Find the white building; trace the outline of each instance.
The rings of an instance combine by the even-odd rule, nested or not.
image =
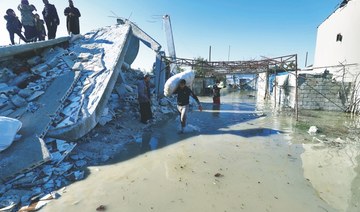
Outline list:
[[[326,69],[333,73],[336,80],[341,81],[345,71],[345,81],[353,82],[357,75],[360,75],[360,29],[359,25],[360,21],[360,0],[344,0],[339,8],[332,14],[318,27],[318,31],[315,55],[314,64],[314,71],[323,71]],[[344,64],[346,68],[338,66]]]

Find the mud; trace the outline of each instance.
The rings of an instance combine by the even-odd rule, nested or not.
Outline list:
[[[130,143],[109,162],[88,168],[88,174],[85,180],[75,183],[61,191],[62,197],[58,200],[52,202],[42,211],[94,211],[100,207],[110,211],[243,211],[358,211],[360,177],[358,164],[359,154],[356,136],[356,119],[338,114],[324,114],[317,112],[302,113],[300,122],[296,123],[290,112],[280,114],[258,102],[247,94],[232,93],[222,98],[222,106],[212,106],[210,98],[202,98],[204,112],[192,111],[188,122],[201,130],[181,134],[177,134],[178,119],[174,118],[154,126],[135,142]],[[317,125],[321,131],[315,136],[307,135],[309,125]],[[326,126],[333,126],[332,131]]]

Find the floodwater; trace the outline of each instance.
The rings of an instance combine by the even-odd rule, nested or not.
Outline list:
[[[359,149],[355,142],[348,140],[332,140],[324,135],[319,135],[316,139],[306,133],[307,124],[327,124],[335,129],[345,128],[351,119],[327,114],[315,113],[301,117],[302,124],[297,124],[292,116],[278,114],[246,94],[230,93],[222,98],[221,107],[212,106],[210,98],[202,98],[204,109],[202,113],[195,111],[189,114],[190,133],[177,134],[178,120],[174,119],[154,127],[152,131],[144,133],[142,142],[129,144],[124,152],[108,164],[88,168],[88,175],[85,180],[75,183],[63,190],[62,197],[46,206],[42,211],[95,211],[100,206],[109,211],[143,212],[147,211],[166,212],[201,212],[274,211],[359,211],[360,168],[358,167]],[[320,132],[332,134],[334,130]]]

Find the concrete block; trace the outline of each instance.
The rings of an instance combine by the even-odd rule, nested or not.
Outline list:
[[[31,95],[31,96],[26,99],[26,100],[30,102],[31,101],[35,100],[36,99],[45,93],[44,91],[37,91],[35,92]]]
[[[48,70],[49,72],[50,67],[46,64],[41,64],[36,66],[32,68],[31,67],[31,71],[33,74],[40,75],[47,72]]]
[[[0,69],[0,83],[4,83],[8,82],[15,77],[17,76],[11,71],[11,70],[7,68],[2,68],[4,69]]]
[[[51,68],[53,68],[57,66],[59,62],[59,58],[57,57],[53,57],[53,58],[47,61],[46,64]]]
[[[31,66],[34,66],[39,64],[43,61],[42,60],[40,56],[36,56],[28,60],[27,59],[27,63]]]
[[[14,95],[16,96],[11,97],[11,101],[15,106],[19,108],[22,107],[26,106],[27,105],[27,101],[23,98],[18,95]]]
[[[23,98],[27,98],[32,95],[34,91],[33,91],[30,89],[22,89],[24,90],[20,90],[18,94],[19,96]]]

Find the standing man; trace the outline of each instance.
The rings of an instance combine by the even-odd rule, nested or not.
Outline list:
[[[46,24],[48,32],[48,39],[55,39],[56,37],[57,28],[60,23],[60,20],[58,16],[57,10],[53,4],[50,4],[48,0],[43,0],[44,6],[44,8],[42,12],[44,20]]]
[[[33,11],[37,11],[36,10],[35,6],[31,4],[31,6],[28,1],[29,0],[22,0],[20,5],[18,7],[19,12],[20,10],[21,16],[21,22],[25,30],[25,33],[24,33],[27,40],[30,41],[35,42],[37,39],[37,31],[35,25],[35,21]]]
[[[74,34],[75,35],[80,34],[80,30],[79,19],[81,16],[80,12],[74,5],[72,0],[69,0],[69,7],[67,7],[64,11],[64,13],[67,18],[66,23],[67,21],[67,26],[68,34],[70,35]]]
[[[150,81],[150,75],[146,74],[143,79],[144,80],[140,80],[138,84],[138,100],[140,105],[141,123],[146,124],[153,117],[151,109],[151,100]]]
[[[202,111],[202,107],[200,102],[198,98],[189,87],[186,86],[186,80],[182,79],[181,78],[179,86],[174,93],[175,94],[177,94],[177,107],[180,114],[181,128],[181,133],[184,133],[184,128],[186,127],[187,115],[187,114],[189,110],[190,96],[195,99],[198,105],[200,111]]]

